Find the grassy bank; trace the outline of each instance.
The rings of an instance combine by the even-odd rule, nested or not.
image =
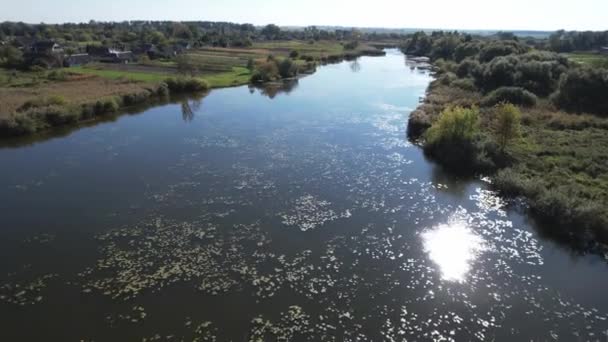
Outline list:
[[[50,72],[26,73],[13,73],[0,86],[0,136],[6,137],[36,133],[50,128],[90,120],[123,111],[128,108],[166,98],[171,94],[177,94],[187,92],[203,92],[210,88],[208,83],[200,79],[179,77],[167,78],[157,82],[146,82],[124,78],[103,78],[98,76],[54,70]]]
[[[292,41],[259,42],[248,48],[228,48],[212,47],[193,49],[171,60],[144,61],[131,64],[113,64],[99,63],[60,69],[22,72],[4,69],[0,69],[0,136],[6,136],[30,134],[53,127],[90,119],[122,110],[127,107],[146,102],[177,92],[198,91],[249,84],[255,74],[260,74],[258,67],[266,65],[270,55],[281,66],[280,62],[288,60],[290,65],[288,72],[278,72],[269,81],[296,76],[299,72],[310,73],[314,71],[317,63],[333,62],[365,55],[382,55],[383,51],[364,44],[347,44],[337,41]],[[174,86],[167,80],[176,78],[199,86]]]
[[[422,143],[426,153],[453,172],[464,174],[482,174],[491,176],[494,187],[505,195],[510,197],[523,196],[536,216],[549,224],[553,233],[574,238],[573,241],[586,244],[590,241],[608,242],[608,119],[586,114],[575,115],[559,110],[548,101],[541,101],[534,107],[518,107],[521,114],[520,135],[501,151],[496,130],[496,107],[483,105],[484,94],[474,90],[465,90],[451,84],[443,84],[440,78],[429,87],[426,99],[411,115],[408,124],[410,137]],[[465,146],[454,143],[447,145],[434,146],[428,143],[428,132],[444,113],[446,108],[461,106],[465,108],[478,108],[479,113],[478,126],[470,144]]]
[[[429,86],[426,99],[410,116],[408,135],[423,146],[425,153],[454,173],[490,175],[493,181],[493,186],[507,196],[524,197],[535,216],[548,224],[542,225],[554,235],[583,246],[608,243],[608,97],[608,69],[602,67],[605,57],[591,52],[567,55],[537,49],[517,39],[475,38],[457,33],[440,33],[429,36],[423,33],[417,33],[407,40],[402,49],[406,54],[430,56],[436,80]]]

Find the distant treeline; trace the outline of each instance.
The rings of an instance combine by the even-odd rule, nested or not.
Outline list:
[[[86,44],[93,42],[107,46],[114,46],[124,48],[130,48],[138,44],[154,44],[162,46],[176,40],[185,40],[201,46],[237,47],[242,46],[250,46],[253,41],[260,40],[286,40],[290,39],[313,40],[332,39],[343,40],[372,38],[376,39],[399,38],[404,35],[393,33],[385,33],[365,32],[355,29],[340,29],[330,30],[320,29],[314,26],[296,30],[285,30],[274,24],[270,24],[263,27],[257,27],[251,24],[241,24],[225,22],[205,22],[134,21],[124,22],[98,22],[92,21],[88,23],[72,24],[29,24],[18,22],[6,22],[0,23],[0,41],[7,42],[17,37],[17,43],[21,40],[56,40],[68,46],[72,43]]]
[[[597,50],[608,47],[608,31],[599,32],[587,31],[582,32],[574,31],[568,32],[560,30],[550,36],[548,44],[550,49],[554,51],[561,52],[586,51],[593,50]]]
[[[608,69],[581,65],[571,62],[564,56],[552,51],[542,50],[507,34],[494,38],[481,38],[455,32],[435,32],[429,35],[419,31],[406,40],[402,48],[405,54],[429,56],[442,71],[440,81],[449,86],[456,81],[455,86],[468,90],[479,91],[486,95],[485,101],[491,105],[503,101],[507,101],[515,104],[533,106],[539,98],[548,98],[560,108],[570,111],[592,113],[603,116],[608,116],[608,75]]]

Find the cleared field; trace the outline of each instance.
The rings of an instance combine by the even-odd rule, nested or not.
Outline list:
[[[256,43],[250,48],[229,48],[209,47],[190,50],[184,55],[189,58],[190,62],[195,64],[199,73],[194,76],[207,80],[212,87],[223,87],[247,84],[251,76],[251,72],[246,67],[250,59],[261,60],[270,55],[286,57],[293,51],[297,51],[300,56],[321,60],[328,58],[342,57],[345,53],[356,54],[366,51],[375,50],[370,44],[359,44],[355,50],[345,50],[341,42],[335,41],[274,41],[269,42]],[[152,61],[145,64],[95,64],[65,69],[73,72],[88,75],[95,75],[106,79],[115,80],[121,79],[145,82],[160,82],[169,77],[175,76],[178,72],[176,61]]]

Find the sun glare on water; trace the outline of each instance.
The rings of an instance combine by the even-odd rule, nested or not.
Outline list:
[[[428,254],[430,259],[439,266],[441,273],[442,279],[449,281],[464,282],[473,262],[485,248],[484,241],[481,237],[477,235],[463,222],[458,221],[437,226],[423,233],[422,235],[424,251]]]

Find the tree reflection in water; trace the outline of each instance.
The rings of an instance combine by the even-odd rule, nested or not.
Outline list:
[[[185,122],[190,122],[194,119],[195,113],[199,111],[201,107],[203,97],[198,98],[186,98],[180,101],[181,107],[182,117]]]
[[[357,73],[361,71],[361,64],[360,64],[358,59],[356,59],[352,61],[349,66],[351,70],[353,73]]]
[[[249,85],[250,94],[254,94],[257,90],[262,95],[269,97],[270,99],[274,99],[277,95],[282,94],[289,94],[298,87],[299,83],[298,79],[294,79],[290,80],[286,80],[281,82],[276,82],[264,84]]]

